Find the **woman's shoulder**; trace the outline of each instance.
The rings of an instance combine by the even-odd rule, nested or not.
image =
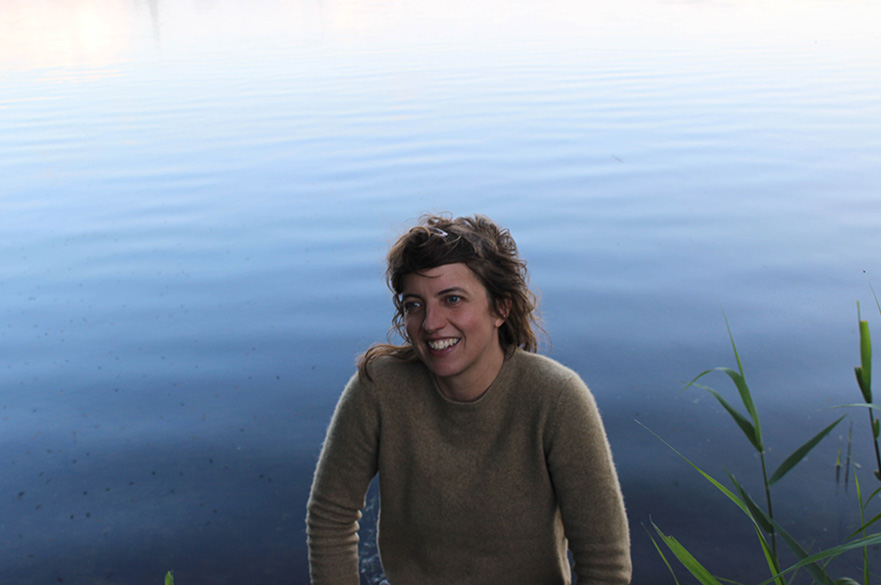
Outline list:
[[[580,403],[591,402],[593,398],[587,385],[576,371],[552,358],[538,354],[518,350],[512,358],[512,369],[509,380],[512,386],[516,389],[514,393],[519,401],[536,405],[541,404],[553,409],[573,401]]]
[[[589,419],[596,410],[595,400],[590,390],[579,374],[569,367],[547,356],[525,352],[515,357],[516,361],[513,375],[517,403],[529,405],[534,409],[536,416],[547,417],[547,421],[556,421],[567,420],[573,417],[582,422]],[[551,426],[555,426],[558,422],[554,422]]]
[[[512,365],[515,372],[515,379],[526,381],[532,383],[541,382],[552,386],[564,385],[573,380],[581,382],[581,378],[575,371],[550,357],[517,349],[512,357]]]
[[[391,385],[399,385],[404,382],[417,380],[425,377],[425,367],[417,360],[409,360],[389,355],[383,355],[371,359],[366,365],[363,372],[359,371],[357,376],[360,380],[379,389]]]

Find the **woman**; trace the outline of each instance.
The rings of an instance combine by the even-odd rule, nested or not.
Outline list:
[[[536,299],[527,286],[526,268],[509,233],[485,217],[455,218],[429,215],[396,242],[389,253],[387,276],[395,301],[394,329],[404,338],[404,345],[379,344],[366,351],[337,405],[317,467],[308,506],[307,525],[312,585],[358,585],[357,528],[369,481],[379,473],[381,504],[378,541],[383,567],[391,585],[566,584],[572,581],[567,549],[572,551],[578,584],[623,585],[630,582],[629,536],[623,501],[604,429],[591,394],[577,374],[548,358],[536,355]]]

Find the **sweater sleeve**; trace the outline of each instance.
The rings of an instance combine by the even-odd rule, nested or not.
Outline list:
[[[359,585],[358,554],[358,524],[369,484],[377,470],[380,419],[378,403],[370,385],[360,382],[356,374],[349,382],[336,406],[318,462],[307,507],[307,541],[309,549],[310,574],[313,585]]]
[[[551,416],[546,447],[548,467],[560,507],[564,529],[575,563],[574,569],[580,585],[625,585],[630,583],[632,568],[630,554],[629,529],[622,496],[608,441],[594,398],[579,377],[573,376],[561,394]]]

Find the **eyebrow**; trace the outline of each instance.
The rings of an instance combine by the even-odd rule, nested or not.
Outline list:
[[[467,294],[467,291],[463,287],[454,286],[437,292],[434,296],[437,297],[452,293],[462,293]],[[402,299],[410,297],[422,298],[420,296],[414,293],[404,292],[401,296]]]

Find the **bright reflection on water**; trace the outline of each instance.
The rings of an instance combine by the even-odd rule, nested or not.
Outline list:
[[[860,400],[851,369],[857,363],[856,300],[876,332],[881,326],[868,283],[879,285],[881,150],[881,4],[855,1],[705,2],[428,2],[3,0],[0,34],[0,469],[0,558],[4,583],[155,583],[171,568],[181,583],[306,583],[303,508],[324,428],[356,354],[384,335],[392,308],[380,277],[387,242],[423,211],[484,212],[513,230],[540,292],[553,356],[581,372],[597,396],[610,433],[632,521],[636,585],[671,582],[642,527],[651,519],[684,542],[715,571],[747,583],[765,579],[753,533],[735,509],[637,423],[637,418],[719,477],[730,469],[758,496],[757,461],[722,408],[698,390],[679,395],[684,381],[715,365],[734,365],[721,311],[730,321],[764,421],[772,466],[838,414],[827,407]],[[847,422],[776,488],[778,518],[816,550],[855,529],[856,502],[834,479],[835,453],[846,446]],[[854,452],[864,483],[873,482],[864,412],[853,412]],[[718,388],[735,401],[734,391],[719,378]]]

